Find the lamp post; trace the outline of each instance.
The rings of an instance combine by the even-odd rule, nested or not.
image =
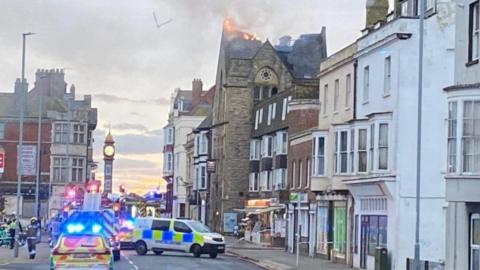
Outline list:
[[[419,60],[418,88],[417,111],[417,138],[416,179],[416,212],[415,235],[414,258],[414,270],[420,270],[420,195],[421,181],[420,183],[421,173],[421,161],[422,117],[422,108],[423,76],[423,63],[424,41],[424,31],[425,9],[425,0],[419,0]]]
[[[37,220],[40,220],[40,208],[41,210],[40,204],[39,193],[41,177],[41,142],[42,124],[43,102],[43,87],[39,87],[38,93],[39,97],[38,112],[38,116],[37,139],[37,145],[36,170],[36,177],[35,200],[35,214],[37,218]],[[42,76],[38,79],[42,80],[46,76]]]
[[[16,208],[15,240],[17,240],[19,236],[20,222],[19,220],[20,216],[20,204],[21,184],[23,169],[23,162],[22,158],[23,146],[23,134],[24,114],[26,98],[26,91],[28,91],[25,79],[25,59],[26,37],[35,33],[28,32],[22,34],[22,56],[21,79],[21,88],[19,100],[19,143],[17,151],[17,194],[16,199],[17,203]],[[14,257],[17,258],[19,254],[19,248],[18,241],[15,241]]]

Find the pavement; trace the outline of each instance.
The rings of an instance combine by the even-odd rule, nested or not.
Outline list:
[[[301,256],[299,262],[299,267],[296,266],[296,255],[287,253],[284,248],[272,247],[254,244],[250,242],[229,237],[226,238],[227,244],[227,253],[233,256],[235,256],[247,262],[252,263],[265,270],[291,270],[295,269],[302,270],[352,270],[352,268],[343,264],[336,264],[324,259]]]

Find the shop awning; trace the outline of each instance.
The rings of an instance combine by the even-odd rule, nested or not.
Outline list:
[[[285,206],[269,206],[271,207],[259,208],[250,208],[238,209],[234,209],[234,211],[242,213],[253,214],[258,214],[279,210],[285,209]]]

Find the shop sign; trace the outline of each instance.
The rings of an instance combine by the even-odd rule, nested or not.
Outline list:
[[[5,154],[1,149],[0,151],[0,174],[4,172],[5,164]]]
[[[289,201],[292,203],[298,203],[299,199],[300,199],[300,203],[308,203],[308,194],[306,193],[302,193],[292,192],[291,194],[290,192]]]
[[[32,176],[36,175],[36,150],[37,150],[35,145],[23,145],[22,148],[21,156],[22,162],[22,167],[21,174],[25,176]]]
[[[253,200],[248,200],[247,203],[246,207],[268,207],[272,205],[272,199],[251,199]]]

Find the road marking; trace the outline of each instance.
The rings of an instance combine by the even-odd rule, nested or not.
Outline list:
[[[131,266],[132,264],[133,269],[131,270],[139,270],[138,266],[135,265],[131,259],[122,252],[123,253],[121,253],[124,258],[128,261]]]

